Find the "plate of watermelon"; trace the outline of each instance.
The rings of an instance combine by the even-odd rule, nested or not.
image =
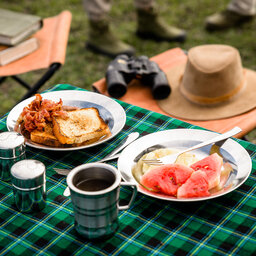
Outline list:
[[[245,149],[233,139],[228,139],[220,146],[210,145],[181,155],[174,163],[158,166],[151,166],[142,161],[145,159],[159,158],[166,155],[174,153],[186,148],[193,146],[216,136],[216,132],[192,129],[174,129],[154,133],[144,136],[136,140],[123,150],[118,160],[118,169],[121,173],[124,180],[135,183],[138,187],[138,191],[148,196],[159,199],[171,201],[186,202],[206,200],[222,196],[236,189],[245,182],[250,174],[252,166],[251,158]]]

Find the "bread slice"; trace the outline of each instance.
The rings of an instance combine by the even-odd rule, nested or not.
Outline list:
[[[64,119],[60,117],[53,117],[53,133],[60,142],[61,144],[65,144],[80,145],[92,143],[98,140],[104,136],[109,136],[111,133],[108,126],[101,117],[97,108],[87,108],[68,111],[68,118]]]
[[[41,131],[35,130],[30,133],[30,140],[37,143],[49,146],[55,147],[59,147],[63,146],[58,139],[54,136],[53,131],[52,125],[51,123],[47,123],[47,124],[44,131]]]

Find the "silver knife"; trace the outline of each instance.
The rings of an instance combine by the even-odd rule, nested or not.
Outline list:
[[[139,137],[139,133],[138,132],[134,132],[130,134],[121,142],[121,144],[109,154],[100,160],[95,162],[99,163],[101,162],[105,162],[111,160],[112,160],[119,157],[120,155],[121,154],[116,154],[119,152]],[[67,175],[70,171],[72,169],[67,169],[53,168],[58,174],[63,175]]]
[[[120,145],[109,154],[105,157],[104,158],[105,162],[107,160],[105,159],[115,155],[128,145],[139,137],[139,133],[138,132],[134,132],[130,134],[120,143]],[[100,160],[101,161],[104,159]],[[108,160],[110,160],[109,158]]]
[[[139,137],[139,133],[138,132],[134,132],[134,133],[129,134],[126,139],[123,140],[119,146],[108,155],[102,159],[96,162],[102,162],[114,159],[119,157],[120,155],[121,154],[116,154],[119,152],[128,145]],[[54,168],[54,170],[58,173],[63,175],[67,175],[68,174],[70,170],[66,169],[60,169]],[[70,196],[70,190],[67,186],[63,193],[63,195],[67,197]]]

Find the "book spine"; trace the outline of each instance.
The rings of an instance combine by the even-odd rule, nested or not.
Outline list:
[[[39,46],[38,40],[36,38],[32,38],[26,41],[25,41],[19,45],[15,46],[16,47],[11,47],[1,51],[0,54],[0,66],[2,66],[6,65],[23,57],[35,51]]]

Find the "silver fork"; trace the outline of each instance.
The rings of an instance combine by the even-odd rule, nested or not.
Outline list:
[[[177,153],[172,154],[158,159],[143,159],[142,161],[147,164],[152,165],[157,165],[170,164],[175,162],[178,156],[189,151],[204,147],[204,146],[212,144],[220,141],[225,140],[237,134],[242,131],[241,128],[237,127],[234,127],[234,128],[225,133],[224,133],[206,141],[200,143],[196,145],[181,151]]]
[[[97,163],[104,162],[114,159],[118,158],[120,155],[121,154],[116,154],[119,152],[128,145],[139,137],[139,133],[138,132],[134,132],[132,133],[131,133],[121,142],[117,148],[112,151],[112,152],[102,159],[98,161],[96,161]],[[71,170],[72,169],[53,168],[58,174],[66,176]]]
[[[53,168],[53,170],[57,172],[59,174],[64,176],[68,175],[68,174],[71,170],[72,169],[57,168]],[[120,154],[116,154],[112,156],[106,157],[98,161],[95,161],[95,163],[98,163],[107,162],[107,161],[115,159],[119,157],[121,153]]]

